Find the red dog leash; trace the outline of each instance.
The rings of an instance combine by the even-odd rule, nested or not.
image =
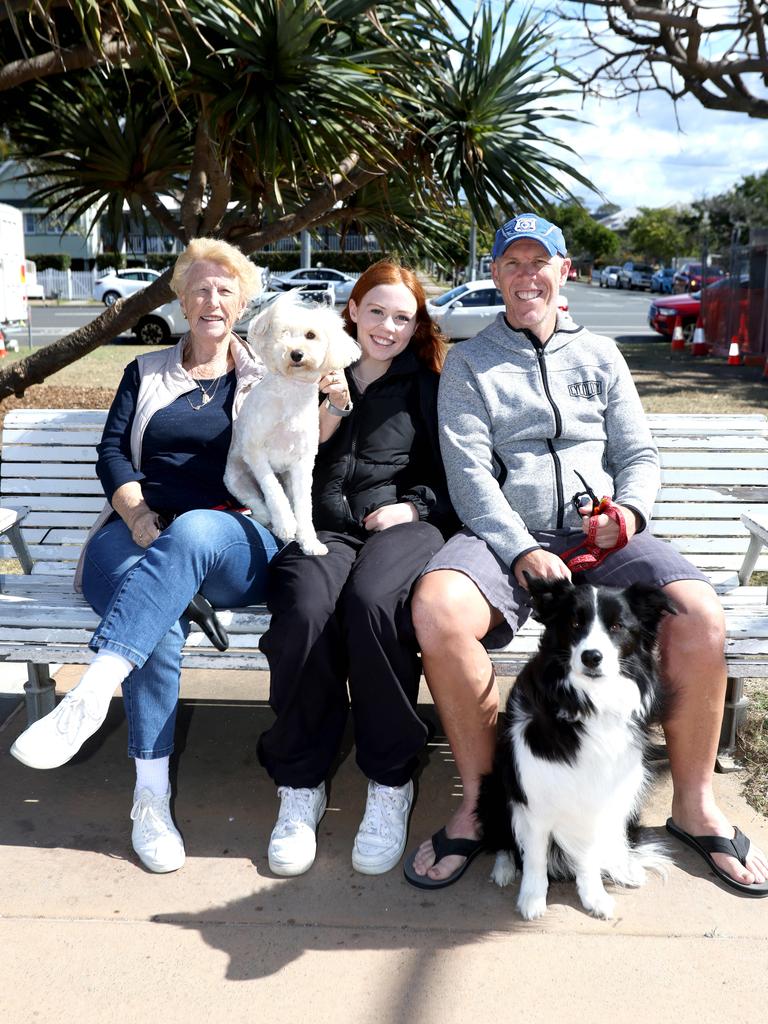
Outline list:
[[[611,553],[625,546],[628,540],[625,518],[620,508],[607,495],[599,500],[579,472],[575,472],[585,486],[585,491],[574,495],[572,502],[577,511],[585,507],[585,499],[592,507],[585,540],[561,553],[560,557],[573,573],[582,572],[600,565]],[[617,523],[619,531],[615,544],[609,548],[601,548],[595,543],[598,526],[598,518],[602,513]]]

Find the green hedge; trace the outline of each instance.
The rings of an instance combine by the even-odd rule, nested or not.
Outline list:
[[[38,272],[48,269],[64,271],[70,268],[72,263],[72,257],[67,253],[47,253],[45,254],[29,254],[27,258],[35,263]]]
[[[312,266],[332,268],[351,273],[361,273],[369,266],[381,259],[383,255],[381,252],[370,253],[366,252],[344,253],[338,252],[318,252],[312,251]],[[300,268],[300,251],[297,247],[296,251],[280,252],[255,252],[251,257],[257,265],[266,267],[273,273],[283,273]]]

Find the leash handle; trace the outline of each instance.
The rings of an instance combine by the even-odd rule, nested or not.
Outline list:
[[[600,565],[611,553],[625,546],[628,542],[626,521],[621,509],[606,495],[600,501],[590,517],[585,540],[563,552],[560,556],[572,573],[582,572]],[[619,530],[617,540],[611,548],[600,548],[595,541],[599,524],[598,520],[599,514],[604,514],[617,523]]]

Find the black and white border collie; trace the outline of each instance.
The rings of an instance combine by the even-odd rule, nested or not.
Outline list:
[[[642,886],[648,868],[664,875],[667,863],[662,847],[652,844],[632,845],[628,831],[637,819],[649,776],[645,758],[649,726],[658,720],[663,706],[656,662],[656,633],[662,617],[676,610],[660,588],[637,583],[623,590],[527,577],[535,617],[545,626],[538,651],[526,665],[509,694],[492,771],[483,780],[476,813],[486,849],[497,854],[491,878],[501,887],[511,883],[521,862],[522,877],[517,906],[524,919],[533,920],[545,914],[548,878],[575,878],[581,903],[595,918],[612,918],[615,900],[604,891],[603,876],[623,886]]]

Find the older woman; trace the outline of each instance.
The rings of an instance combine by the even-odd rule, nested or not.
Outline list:
[[[169,757],[173,749],[182,650],[189,628],[190,602],[195,598],[197,607],[240,606],[263,600],[267,566],[279,546],[267,529],[241,513],[222,482],[233,421],[245,395],[259,380],[262,369],[247,344],[231,331],[249,299],[260,289],[258,271],[239,250],[219,240],[197,239],[178,257],[171,283],[190,327],[175,347],[139,356],[126,370],[111,407],[98,451],[97,471],[109,502],[89,537],[81,559],[83,592],[93,608],[103,616],[89,646],[98,653],[82,678],[51,713],[29,727],[12,746],[12,755],[33,768],[54,768],[68,761],[102,724],[116,688],[122,684],[128,727],[128,753],[136,760],[136,783],[132,812],[132,846],[145,866],[156,873],[179,869],[185,860],[183,841],[170,816]]]

